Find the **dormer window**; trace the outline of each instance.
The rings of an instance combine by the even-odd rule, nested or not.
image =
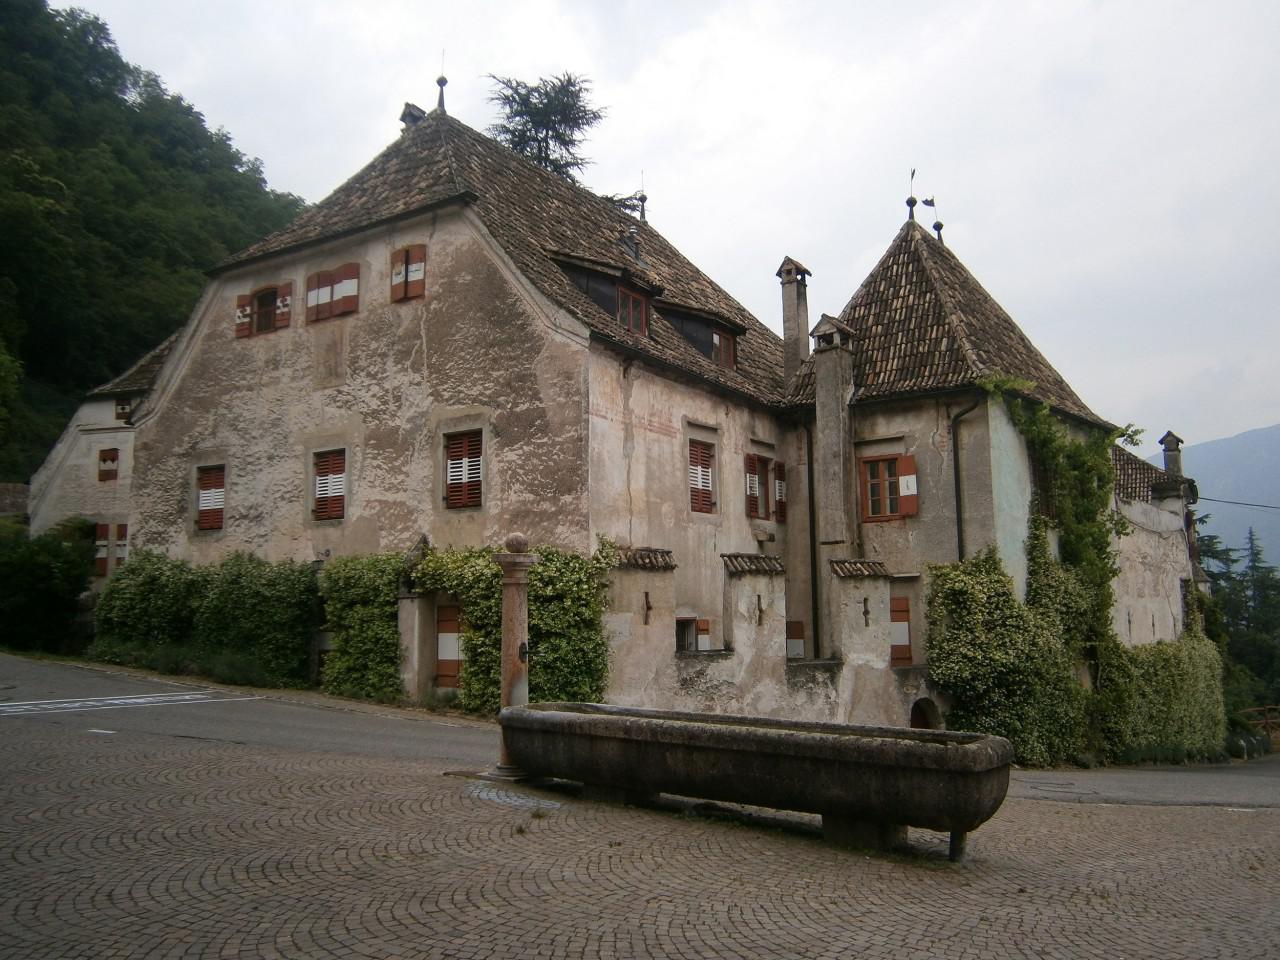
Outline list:
[[[620,285],[617,290],[617,318],[625,329],[643,335],[648,335],[648,325],[649,298],[633,290]]]
[[[711,358],[713,362],[720,366],[732,369],[736,364],[736,337],[732,334],[722,330],[712,330],[712,351]]]

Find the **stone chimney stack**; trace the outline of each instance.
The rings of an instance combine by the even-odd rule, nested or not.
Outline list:
[[[1184,441],[1171,431],[1167,431],[1160,439],[1163,449],[1164,470],[1168,473],[1179,477],[1183,476],[1181,453],[1181,447]]]
[[[776,274],[781,281],[784,336],[784,383],[790,384],[803,362],[809,355],[809,338],[806,277],[812,274],[803,265],[788,256],[783,261]]]

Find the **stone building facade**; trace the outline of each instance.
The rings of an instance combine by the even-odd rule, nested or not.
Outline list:
[[[439,110],[405,110],[403,134],[358,174],[283,230],[219,265],[187,325],[174,338],[129,417],[128,496],[101,506],[67,478],[85,471],[84,429],[74,430],[76,454],[55,451],[41,487],[41,521],[78,504],[126,523],[131,543],[205,564],[233,550],[308,561],[375,551],[408,551],[425,536],[436,546],[496,544],[516,529],[538,542],[584,552],[605,536],[621,547],[607,619],[613,648],[608,699],[619,703],[855,722],[937,724],[924,653],[926,568],[994,544],[1016,581],[1023,580],[1033,474],[1026,450],[1003,405],[980,387],[986,376],[1015,375],[1074,428],[1106,428],[941,242],[909,220],[844,310],[809,327],[806,268],[789,257],[778,268],[784,336],[779,338],[670,245],[647,221],[528,163]],[[1192,568],[1181,526],[1187,488],[1150,467],[1125,487],[1152,537],[1126,548],[1118,609],[1133,643],[1177,634],[1181,615],[1160,605]],[[426,597],[402,609],[405,689],[415,697],[456,683],[458,612],[449,597]]]

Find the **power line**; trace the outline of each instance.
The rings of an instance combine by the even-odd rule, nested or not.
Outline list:
[[[1199,496],[1199,500],[1209,502],[1267,509],[1276,510],[1280,510],[1280,506],[1218,499],[1203,496]]]

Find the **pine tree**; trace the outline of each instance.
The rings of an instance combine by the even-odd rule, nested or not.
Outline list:
[[[590,82],[585,78],[568,72],[530,84],[514,78],[490,75],[496,86],[489,100],[500,107],[505,116],[487,129],[489,134],[529,160],[571,182],[577,183],[576,175],[590,162],[578,152],[587,131],[604,117],[604,110],[592,107],[589,102]]]

